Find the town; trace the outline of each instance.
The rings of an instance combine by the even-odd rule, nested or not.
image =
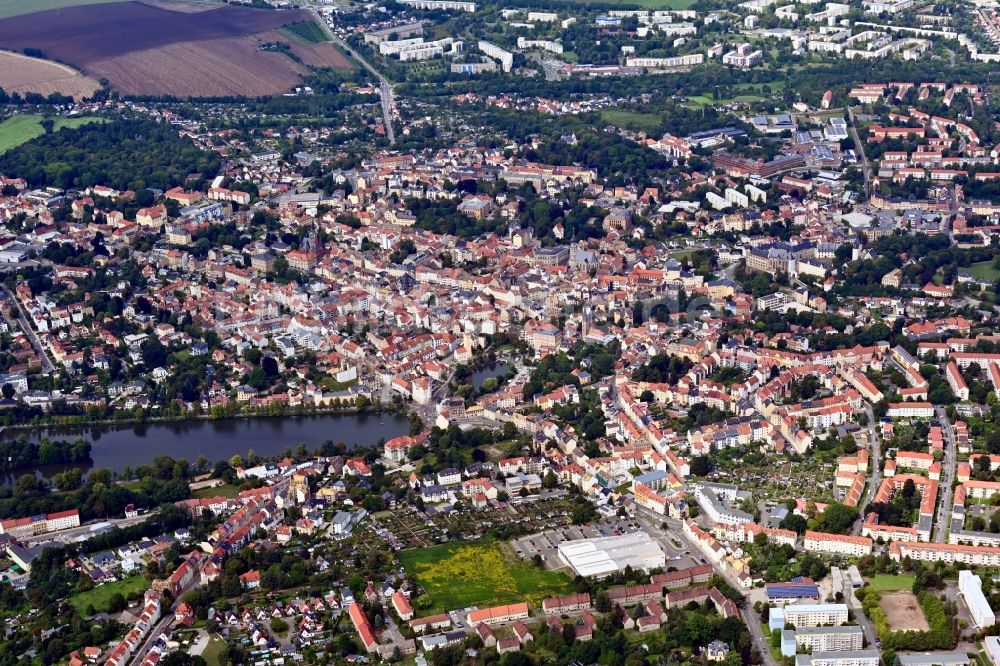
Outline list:
[[[31,13],[0,16],[0,55],[66,69],[61,77],[93,79],[86,92],[0,78],[0,666],[200,666],[375,663],[541,665],[1000,666],[1000,333],[1000,102],[992,75],[1000,56],[1000,20],[991,2],[644,2],[640,4],[415,0],[370,3],[253,1],[201,6],[123,2],[122,13],[159,11],[204,31],[178,43],[151,30],[150,55],[190,64],[191,80],[129,79],[143,49],[105,59],[59,51],[62,4],[56,0],[29,48],[8,46]],[[243,58],[258,78],[231,71],[217,92],[179,93],[204,67]],[[65,39],[75,49],[118,19],[100,2],[89,24]]]

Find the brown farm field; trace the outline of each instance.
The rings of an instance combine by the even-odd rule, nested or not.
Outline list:
[[[47,95],[57,93],[79,99],[91,95],[100,88],[99,82],[65,65],[6,51],[0,51],[0,87],[9,93],[25,93],[32,92]]]
[[[349,69],[351,66],[345,55],[340,52],[330,42],[312,43],[307,43],[289,38],[288,34],[276,30],[254,35],[254,38],[260,42],[282,42],[288,44],[294,54],[300,58],[303,63],[315,67],[330,67],[336,69]]]
[[[883,593],[879,600],[882,607],[885,611],[890,628],[894,631],[929,631],[930,628],[918,599],[909,589],[893,592]]]
[[[257,96],[283,93],[296,84],[306,68],[281,53],[260,50],[259,46],[281,26],[312,20],[310,14],[301,10],[267,10],[228,6],[192,11],[191,6],[157,0],[154,5],[134,1],[63,8],[0,20],[0,48],[18,51],[37,48],[45,57],[71,64],[96,79],[106,78],[112,87],[128,95],[212,96],[239,95]],[[291,44],[296,54],[309,65],[349,68],[347,60],[330,44]]]
[[[252,38],[230,38],[172,44],[145,50],[131,52],[117,57],[91,63],[88,69],[96,76],[107,78],[117,90],[127,95],[169,95],[181,97],[239,96],[261,96],[285,92],[296,84],[305,70],[283,54],[260,51]],[[169,69],[163,66],[164,61],[170,63]]]

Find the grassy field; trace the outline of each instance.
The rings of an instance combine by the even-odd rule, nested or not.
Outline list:
[[[208,488],[201,488],[191,493],[192,498],[201,499],[211,497],[219,497],[234,498],[239,492],[239,488],[231,484],[224,484],[224,485]]]
[[[622,128],[637,131],[642,131],[648,134],[657,132],[663,122],[663,118],[656,114],[620,109],[607,109],[600,112],[602,121]]]
[[[326,41],[326,36],[321,27],[313,21],[306,21],[286,26],[280,30],[294,39],[303,43],[320,43]]]
[[[209,642],[201,656],[204,658],[208,666],[223,666],[220,659],[222,651],[226,644],[218,635],[211,635]]]
[[[877,591],[882,592],[905,590],[911,590],[914,581],[914,577],[910,575],[893,575],[879,574],[869,578],[871,587]]]
[[[527,600],[533,606],[539,606],[543,598],[572,592],[571,579],[565,573],[539,569],[529,564],[516,562],[506,556],[498,542],[482,541],[478,542],[456,542],[425,548],[402,551],[399,555],[407,571],[411,573],[430,596],[431,608],[421,609],[418,613],[427,614],[473,606],[485,607]]]
[[[993,282],[997,281],[1000,277],[1000,270],[993,267],[993,261],[986,261],[982,262],[974,263],[967,268],[961,269],[960,267],[960,272],[968,272],[976,278]]]
[[[148,588],[148,582],[143,575],[135,575],[124,579],[102,585],[84,592],[77,593],[69,597],[68,602],[81,613],[91,604],[97,612],[107,612],[109,599],[116,593],[120,593],[127,598],[131,594],[142,592]]]
[[[34,115],[15,115],[0,123],[0,154],[10,149],[18,146],[43,134],[44,130],[41,124],[42,117]],[[102,118],[92,117],[69,118],[61,118],[55,119],[54,132],[66,127],[73,128],[92,122],[104,122]]]

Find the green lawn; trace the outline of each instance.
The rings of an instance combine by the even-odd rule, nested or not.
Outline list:
[[[571,578],[566,574],[537,568],[529,564],[514,561],[505,554],[499,543],[491,541],[469,542],[458,541],[446,544],[400,552],[399,556],[406,570],[413,575],[430,597],[430,608],[421,607],[419,598],[415,603],[418,615],[424,615],[473,606],[486,607],[503,604],[527,601],[533,606],[539,606],[544,598],[572,592]]]
[[[209,642],[201,656],[204,658],[208,666],[223,666],[220,659],[222,651],[226,644],[218,635],[211,635]]]
[[[96,612],[104,612],[108,610],[108,602],[115,593],[120,593],[127,599],[131,594],[140,593],[148,588],[148,582],[144,575],[134,575],[127,578],[99,586],[84,592],[80,592],[70,596],[68,601],[78,612],[83,613],[88,606],[92,604]]]
[[[656,114],[620,109],[609,109],[601,111],[601,119],[606,123],[627,129],[646,132],[647,134],[656,133],[662,125],[663,121],[662,117]]]
[[[877,591],[882,592],[886,592],[904,590],[911,590],[914,580],[914,576],[910,575],[896,575],[878,574],[869,578],[871,587]]]
[[[239,488],[231,484],[225,484],[220,486],[208,488],[201,488],[191,492],[192,498],[201,499],[211,497],[221,497],[231,498],[236,497],[239,492]]]
[[[42,117],[34,115],[15,115],[0,122],[0,154],[29,141],[43,134],[44,130],[41,124]],[[77,118],[55,118],[54,131],[67,127],[74,128],[93,122],[104,122],[104,119],[97,117],[81,117]],[[0,7],[2,7],[3,0],[0,0]]]
[[[969,273],[978,279],[994,282],[1000,279],[1000,270],[993,267],[993,261],[985,261],[971,264],[968,268],[960,268],[959,271]]]

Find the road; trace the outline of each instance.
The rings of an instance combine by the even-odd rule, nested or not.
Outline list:
[[[860,154],[863,173],[865,196],[867,202],[870,198],[870,171],[868,161],[864,151],[864,145],[857,132],[856,125],[852,109],[848,106],[849,126],[849,130],[852,138]]]
[[[941,425],[944,438],[945,456],[942,462],[942,472],[939,487],[939,502],[934,533],[934,543],[944,543],[948,530],[948,521],[952,504],[953,484],[956,471],[956,445],[952,426],[943,408],[939,406],[934,408]]]
[[[878,638],[874,626],[865,614],[860,604],[854,594],[853,587],[848,577],[844,577],[842,592],[845,600],[849,607],[853,612],[854,619],[861,628],[863,632],[868,648],[874,648],[877,644]],[[837,589],[832,591],[836,593]]]
[[[162,610],[162,617],[151,629],[144,639],[140,647],[130,658],[130,663],[134,666],[140,666],[160,635],[164,633],[175,620],[174,612],[185,594],[201,584],[201,577],[197,572],[188,585],[181,589],[170,607]]]
[[[48,356],[42,344],[30,324],[25,311],[19,301],[6,285],[0,285],[7,295],[14,303],[18,311],[19,315],[18,321],[21,328],[25,333],[34,348],[38,354],[41,362],[43,374],[48,374],[54,372],[54,365]]]
[[[881,482],[882,463],[881,438],[875,427],[876,420],[870,404],[865,401],[864,406],[868,422],[869,438],[872,446],[870,460],[871,470],[864,496],[858,506],[859,518],[854,527],[854,533],[859,535],[864,518],[866,507],[872,500]]]
[[[394,90],[387,78],[383,75],[352,47],[334,33],[314,5],[310,2],[304,5],[313,15],[331,42],[339,49],[352,57],[368,71],[380,81],[379,90],[386,134],[390,144],[395,144],[396,140],[393,124],[395,109]]]
[[[752,638],[754,644],[761,656],[764,666],[778,666],[771,654],[769,638],[764,636],[762,627],[759,616],[746,601],[740,608],[743,621],[747,626]]]

